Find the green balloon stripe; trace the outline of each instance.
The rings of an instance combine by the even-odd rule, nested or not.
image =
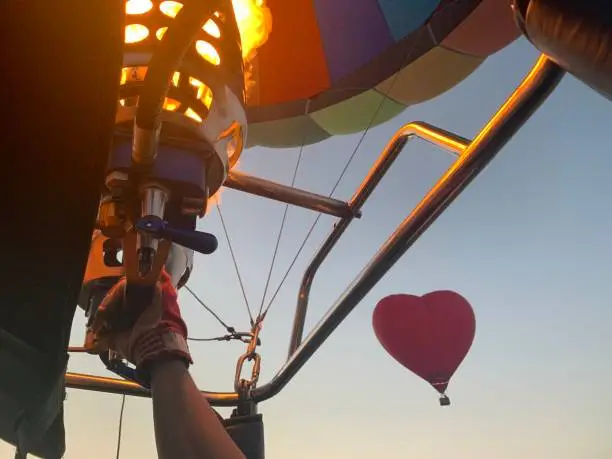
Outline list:
[[[405,105],[396,102],[390,99],[375,89],[371,89],[356,96],[334,105],[310,114],[315,123],[331,135],[341,135],[359,132],[365,129],[369,126],[375,126],[383,123],[395,117],[405,109]],[[371,119],[376,114],[374,120]]]
[[[410,106],[430,100],[448,91],[461,82],[477,69],[485,59],[481,57],[468,56],[439,46],[433,49],[378,85],[376,89],[398,103]]]
[[[271,121],[249,124],[247,138],[247,148],[254,146],[260,146],[276,148],[291,148],[316,143],[330,137],[330,134],[319,126],[307,115],[302,116]]]

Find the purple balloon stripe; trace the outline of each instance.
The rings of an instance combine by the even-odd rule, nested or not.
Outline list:
[[[332,84],[345,77],[358,69],[390,46],[395,42],[379,4],[376,0],[314,0],[319,27]]]

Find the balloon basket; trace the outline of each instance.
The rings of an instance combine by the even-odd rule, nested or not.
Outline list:
[[[451,404],[450,398],[446,395],[444,394],[440,397],[439,402],[440,406],[450,406]]]

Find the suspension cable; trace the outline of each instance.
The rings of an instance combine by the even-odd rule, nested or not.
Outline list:
[[[124,414],[124,410],[126,401],[126,395],[124,394],[123,393],[120,411],[119,421],[117,437],[116,459],[120,458],[122,431]]]
[[[381,99],[374,113],[360,137],[333,187],[328,195],[329,198],[334,194],[350,166],[378,115],[382,109],[387,99],[386,94],[381,94]],[[322,215],[319,213],[313,222],[302,243],[298,249],[270,300],[264,311],[263,315],[266,315],[285,282],[301,253],[306,245]],[[399,77],[399,72],[397,72],[390,83],[388,92],[391,92]]]
[[[184,285],[184,287],[198,303],[216,319],[220,324],[222,326],[230,333],[235,332],[235,328],[229,326],[222,320],[218,314],[204,303],[199,297],[188,285]]]
[[[225,236],[233,262],[236,274],[239,282],[246,307],[248,313],[251,326],[255,323],[248,300],[245,288],[234,252],[226,225],[223,216],[221,209],[217,202],[216,207],[218,212]]]
[[[233,252],[226,226],[221,211],[219,204],[216,204],[237,274],[245,301],[251,325],[253,327],[262,320],[267,314],[312,234],[322,215],[319,213],[314,220],[305,236],[296,253],[280,281],[265,309],[263,308],[272,273],[288,211],[288,203],[285,207],[277,240],[261,303],[256,322],[253,318],[243,283],[239,271],[236,258]],[[331,198],[337,189],[361,147],[374,122],[384,106],[387,99],[387,95],[381,92],[381,99],[367,125],[363,131],[337,180],[328,195]],[[304,147],[304,141],[302,141],[300,148],[296,165],[292,179],[292,186],[294,185],[302,155]],[[399,78],[400,72],[397,72],[390,81],[388,93],[393,89]],[[412,52],[408,52],[404,60],[404,64],[407,62]]]
[[[276,298],[282,287],[287,278],[308,241],[318,222],[320,220],[321,214],[318,214],[314,221],[310,227],[306,235],[292,260],[289,265],[277,287],[270,299],[263,314],[266,315],[272,304]]]
[[[253,339],[253,331],[247,332],[238,332],[235,327],[227,325],[214,311],[203,302],[195,292],[186,285],[184,286],[197,302],[205,308],[208,312],[214,316],[221,325],[225,328],[227,333],[222,336],[206,338],[198,338],[188,337],[188,341],[201,342],[226,341],[236,340],[245,343],[250,343]]]
[[[261,317],[265,302],[268,290],[275,264],[283,232],[286,223],[289,207],[288,202],[285,206],[273,254],[268,273],[267,278],[257,317]],[[294,187],[299,168],[301,161],[304,148],[304,144],[302,141],[298,154],[291,181],[291,187]]]

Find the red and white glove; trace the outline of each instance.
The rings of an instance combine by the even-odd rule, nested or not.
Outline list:
[[[150,377],[151,366],[161,361],[180,360],[189,366],[192,362],[187,343],[187,327],[181,316],[177,300],[177,292],[171,282],[170,276],[164,271],[155,287],[155,293],[151,301],[141,307],[142,311],[135,311],[135,305],[130,305],[126,300],[126,280],[122,279],[109,291],[99,307],[90,328],[94,341],[93,346],[97,351],[109,349],[119,354],[136,366],[138,376],[147,382]]]

